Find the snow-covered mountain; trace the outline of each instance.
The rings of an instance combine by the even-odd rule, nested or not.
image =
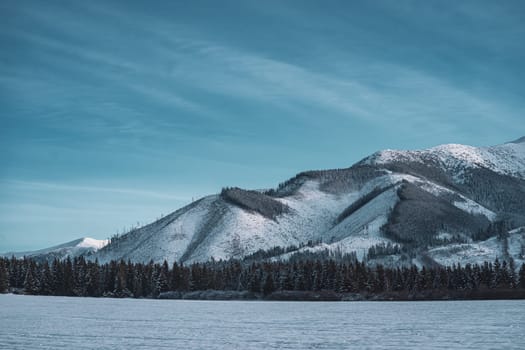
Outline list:
[[[73,258],[82,255],[88,255],[93,253],[107,245],[110,240],[99,240],[87,237],[86,237],[48,248],[35,251],[19,252],[10,252],[1,255],[9,257],[14,256],[17,258],[21,258],[25,257],[40,260],[46,260],[50,261],[56,258],[61,260],[69,257]]]
[[[450,144],[442,145],[425,150],[408,151],[388,150],[380,151],[365,159],[362,163],[375,164],[387,164],[395,162],[403,162],[408,163],[415,162],[425,164],[431,163],[449,172],[456,172],[459,179],[461,178],[464,169],[472,169],[481,168],[488,169],[497,173],[525,178],[525,136],[517,140],[500,145],[489,147],[478,147],[456,144]]]
[[[223,189],[221,193],[205,197],[150,224],[133,230],[91,254],[90,258],[105,262],[115,258],[141,262],[169,260],[184,263],[245,256],[262,249],[297,246],[299,251],[356,252],[359,258],[364,258],[372,247],[378,247],[374,256],[369,256],[369,261],[396,264],[416,263],[422,265],[489,260],[499,257],[523,262],[525,251],[525,219],[525,137],[513,142],[491,147],[475,147],[459,145],[444,145],[420,151],[398,151],[388,150],[375,153],[349,168],[342,169],[302,172],[269,191],[255,191],[232,188]]]

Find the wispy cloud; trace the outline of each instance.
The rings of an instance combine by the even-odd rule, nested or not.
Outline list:
[[[208,40],[192,27],[158,18],[151,26],[136,28],[135,23],[151,23],[151,18],[140,13],[134,13],[130,18],[123,19],[123,27],[147,37],[148,41],[141,41],[144,54],[136,55],[137,47],[130,51],[114,50],[107,46],[100,50],[92,43],[85,44],[73,38],[84,34],[69,33],[68,41],[47,37],[37,33],[14,33],[33,44],[47,48],[43,55],[51,55],[53,62],[63,61],[62,67],[79,58],[91,65],[77,65],[75,69],[91,76],[95,76],[118,88],[138,95],[145,101],[190,113],[193,118],[197,117],[219,122],[223,111],[212,108],[213,103],[205,94],[219,96],[234,102],[263,104],[292,119],[297,119],[307,124],[320,122],[305,115],[304,111],[314,111],[335,122],[347,119],[356,119],[381,126],[402,121],[408,129],[420,130],[420,120],[425,119],[428,125],[447,131],[453,130],[457,116],[467,119],[484,119],[498,125],[502,113],[517,122],[522,111],[514,110],[503,102],[478,95],[430,72],[384,61],[384,57],[371,58],[367,61],[353,60],[328,53],[331,65],[314,69],[240,48]],[[105,29],[109,24],[108,20],[118,14],[122,9],[97,4],[85,7],[88,11],[99,15],[100,28],[94,27],[93,17],[81,16],[79,24],[72,20],[70,24],[73,28],[89,24],[88,31],[106,32],[119,47],[124,32],[116,32]],[[166,129],[164,118],[150,117],[148,123],[141,128],[145,132],[168,133],[173,129]],[[56,12],[43,9],[36,12],[26,11],[32,17],[50,27]],[[120,113],[106,113],[105,118],[119,118]],[[73,14],[62,9],[63,17],[72,19]],[[192,90],[191,99],[178,91]],[[294,19],[300,15],[296,11],[292,11]],[[133,129],[135,125],[124,126],[123,129]],[[128,121],[133,114],[126,114]],[[93,64],[101,68],[93,70]]]
[[[190,42],[184,46],[193,48],[192,54],[188,56],[186,61],[172,71],[174,78],[189,84],[193,84],[212,93],[254,100],[281,106],[308,106],[331,113],[323,116],[330,118],[356,118],[380,125],[387,122],[401,122],[408,128],[421,129],[421,121],[424,120],[429,130],[436,131],[436,127],[444,131],[451,131],[457,123],[457,118],[463,118],[474,121],[484,120],[503,126],[510,120],[519,122],[522,110],[515,109],[496,99],[478,95],[431,73],[404,66],[378,61],[355,64],[349,62],[338,71],[329,70],[321,74],[296,65],[197,40],[186,39]],[[175,43],[180,46],[180,38]]]
[[[161,199],[170,199],[180,201],[186,201],[191,200],[191,197],[187,197],[163,192],[142,190],[130,188],[106,187],[83,185],[72,185],[60,183],[11,180],[0,180],[0,184],[3,186],[19,188],[26,190],[42,190],[51,191],[55,190],[73,192],[88,192],[93,193],[98,192],[128,195],[139,197],[145,197]]]

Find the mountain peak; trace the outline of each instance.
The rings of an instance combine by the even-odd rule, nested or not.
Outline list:
[[[431,162],[438,164],[446,171],[454,172],[458,169],[477,168],[486,168],[498,173],[508,175],[517,176],[521,178],[525,178],[525,136],[510,143],[489,147],[477,147],[459,144],[444,144],[427,149],[410,151],[388,150],[379,151],[361,161],[362,164],[376,165],[394,163],[415,163],[428,164]]]

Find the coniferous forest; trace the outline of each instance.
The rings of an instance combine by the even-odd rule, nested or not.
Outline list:
[[[407,267],[387,268],[380,265],[371,268],[350,255],[336,260],[331,258],[266,262],[252,262],[244,260],[216,261],[186,265],[175,263],[170,266],[167,262],[160,264],[150,263],[146,264],[116,261],[105,264],[89,261],[82,257],[72,259],[38,262],[30,259],[0,258],[0,293],[10,292],[33,295],[148,298],[210,298],[204,291],[215,291],[214,298],[224,298],[227,292],[230,298],[289,300],[403,300],[525,298],[525,264],[518,270],[505,261],[486,262],[482,265],[474,265],[428,268]]]

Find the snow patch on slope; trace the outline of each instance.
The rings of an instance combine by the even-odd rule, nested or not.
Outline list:
[[[501,261],[511,257],[517,266],[521,266],[525,261],[525,230],[519,231],[509,231],[508,246],[508,252],[504,252],[504,247],[503,240],[493,237],[481,242],[458,244],[450,244],[446,246],[431,249],[428,253],[436,262],[445,266],[451,266],[452,264],[459,263],[462,265],[471,264],[481,264],[487,261],[492,262],[497,258]]]
[[[100,249],[107,245],[110,241],[108,239],[100,240],[87,237],[86,237],[82,239],[82,241],[75,247],[82,248],[92,248],[96,250]]]
[[[387,222],[389,214],[398,201],[397,190],[399,186],[396,186],[382,193],[327,232],[325,236],[331,242],[338,242],[338,246],[345,252],[355,251],[360,259],[364,257],[370,247],[380,243],[392,242],[381,234],[381,227]]]
[[[319,189],[319,182],[315,180],[310,180],[305,182],[293,196],[277,199],[291,208],[291,212],[281,215],[275,220],[268,219],[258,214],[247,211],[233,205],[229,205],[221,223],[215,227],[205,240],[190,257],[187,261],[206,261],[211,255],[216,259],[225,259],[250,254],[260,249],[269,249],[279,245],[283,247],[305,243],[311,240],[315,241],[322,237],[333,225],[338,215],[352,202],[358,198],[358,193],[353,192],[339,195],[332,194],[324,192]]]
[[[497,214],[492,211],[482,206],[476,202],[467,198],[463,197],[462,198],[463,201],[453,201],[453,205],[460,209],[461,209],[471,214],[483,215],[484,216],[491,221],[495,221]]]
[[[456,263],[460,263],[462,265],[480,263],[487,261],[493,261],[497,258],[502,258],[503,254],[502,255],[501,243],[494,237],[485,241],[477,243],[455,244],[439,247],[429,250],[429,256],[433,258],[438,263],[445,266],[450,266]]]
[[[466,168],[487,168],[498,173],[525,178],[525,142],[519,142],[517,143],[510,143],[489,147],[476,147],[458,144],[448,144],[438,146],[424,150],[406,151],[389,149],[377,152],[371,156],[363,160],[363,164],[386,164],[394,162],[416,162],[423,163],[427,161],[432,161],[437,163],[447,170],[456,172],[455,181],[462,181],[462,170]]]

